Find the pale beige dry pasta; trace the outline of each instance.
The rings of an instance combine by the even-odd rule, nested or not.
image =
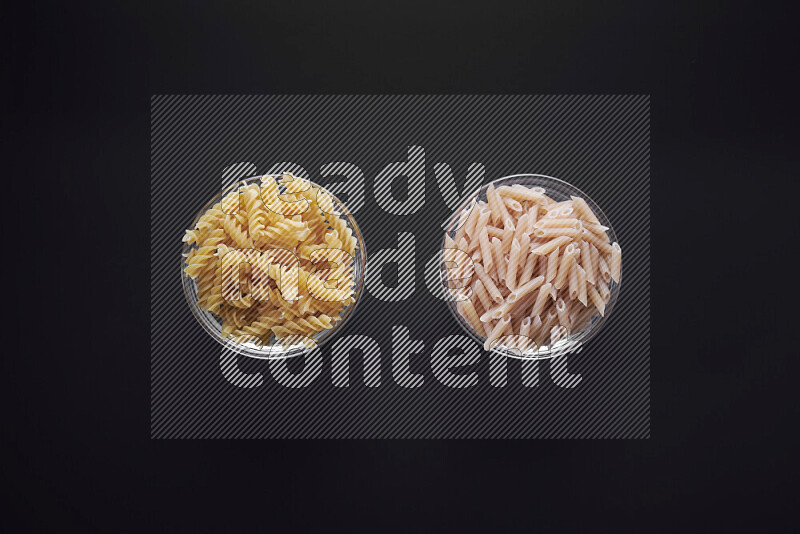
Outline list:
[[[548,256],[546,271],[546,280],[551,283],[555,278],[557,273],[560,248],[556,247]]]
[[[537,239],[564,236],[570,237],[574,239],[581,235],[582,230],[576,228],[560,227],[543,228],[539,227],[534,231],[534,235]]]
[[[199,217],[194,229],[186,231],[184,241],[193,248],[187,254],[185,275],[195,280],[199,307],[220,318],[223,338],[239,343],[269,344],[273,337],[279,340],[298,339],[335,327],[347,306],[353,302],[355,287],[353,258],[358,243],[343,215],[335,210],[332,199],[316,185],[287,173],[278,178],[264,175],[259,184],[250,183],[229,194]],[[459,248],[470,241],[449,239],[452,248]],[[242,279],[238,276],[244,271],[250,275]]]
[[[479,233],[480,250],[481,254],[482,262],[485,267],[485,269],[491,272],[494,266],[493,251],[486,227],[483,227]]]
[[[582,266],[576,266],[578,281],[578,299],[585,307],[587,304],[587,274],[586,270]]]
[[[619,283],[621,275],[621,249],[618,243],[614,242],[612,245],[612,251],[609,262],[610,274],[611,278],[616,282]]]
[[[459,214],[454,239],[445,239],[446,246],[454,246],[464,251],[475,263],[470,304],[456,303],[457,310],[478,335],[484,337],[486,350],[505,334],[530,338],[529,342],[517,340],[509,343],[518,349],[532,350],[586,330],[597,315],[604,315],[614,284],[618,284],[621,273],[621,249],[618,243],[610,243],[607,226],[602,225],[585,200],[576,196],[556,203],[542,187],[530,188],[517,184],[512,186],[488,187],[485,200],[472,201],[464,208],[470,212]],[[456,272],[461,276],[467,272],[462,268]],[[449,288],[455,296],[459,289]]]
[[[517,271],[519,266],[521,245],[517,239],[513,239],[510,252],[506,275],[506,286],[512,291],[516,288],[517,280]]]
[[[552,285],[548,282],[540,287],[539,292],[530,314],[532,316],[540,316],[542,313],[547,303],[547,299],[550,295]]]
[[[574,239],[568,236],[561,236],[538,246],[531,251],[532,254],[537,255],[546,255],[557,249],[563,245],[570,243]]]

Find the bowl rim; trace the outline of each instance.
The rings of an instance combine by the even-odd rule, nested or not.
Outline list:
[[[320,345],[330,340],[334,334],[341,329],[353,314],[363,295],[367,272],[367,249],[363,235],[353,215],[339,198],[326,188],[308,178],[303,178],[330,196],[335,205],[339,209],[356,237],[357,248],[361,254],[360,267],[357,257],[354,257],[355,271],[361,275],[355,279],[354,302],[345,307],[343,316],[334,328],[321,331],[321,336],[318,340],[311,336],[306,336],[314,342],[314,347],[291,346],[286,350],[273,353],[274,343],[269,345],[269,349],[266,354],[260,354],[246,346],[235,343],[229,338],[222,339],[221,331],[215,331],[210,324],[216,316],[210,312],[200,309],[192,299],[192,287],[194,280],[184,273],[187,252],[196,246],[183,243],[179,259],[181,283],[186,301],[194,317],[200,324],[204,331],[225,348],[243,356],[258,360],[280,360],[298,356],[319,349]],[[237,179],[213,196],[192,219],[191,226],[216,203],[221,201],[226,195],[246,183],[252,183],[265,177],[280,178],[286,173],[271,174],[267,173]],[[196,296],[196,283],[194,292]]]
[[[592,319],[589,328],[561,340],[554,345],[547,345],[543,352],[541,347],[532,355],[512,351],[496,344],[491,347],[488,352],[523,360],[545,360],[580,351],[584,345],[600,331],[612,313],[619,294],[624,272],[621,267],[619,282],[609,282],[610,297],[603,314],[595,322],[596,314]],[[465,197],[457,209],[453,211],[445,226],[440,249],[440,255],[445,250],[446,236],[457,229],[459,216],[472,201],[483,193],[492,185],[507,185],[509,181],[529,178],[555,182],[571,194],[583,198],[608,230],[610,242],[617,242],[617,235],[609,219],[597,203],[577,187],[561,179],[549,175],[534,173],[519,173],[501,177],[485,183]],[[456,309],[455,299],[446,299],[447,308],[464,331],[482,347],[487,338],[478,335]],[[444,273],[445,269],[440,268],[441,283],[446,284]]]

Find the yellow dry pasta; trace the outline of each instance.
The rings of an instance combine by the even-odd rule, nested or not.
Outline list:
[[[264,176],[259,183],[242,184],[238,191],[233,191],[198,217],[195,228],[186,231],[183,241],[192,247],[186,256],[184,273],[195,281],[197,289],[197,305],[220,319],[223,338],[234,342],[267,345],[274,339],[309,344],[303,338],[334,327],[341,319],[346,307],[355,300],[354,254],[358,245],[352,230],[327,193],[311,182],[287,173],[279,178]]]

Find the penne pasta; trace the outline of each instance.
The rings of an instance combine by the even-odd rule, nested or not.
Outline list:
[[[578,270],[579,266],[574,261],[570,269],[569,278],[569,296],[571,300],[575,300],[578,296]]]
[[[553,227],[551,228],[538,228],[534,230],[534,236],[537,238],[548,238],[566,236],[574,239],[582,235],[583,229],[560,227]]]
[[[492,249],[495,268],[496,277],[499,281],[503,281],[505,278],[505,272],[504,255],[502,249],[502,242],[497,238],[492,238]]]
[[[492,272],[494,264],[493,251],[486,227],[485,227],[480,230],[479,236],[481,257],[483,265],[486,271]]]
[[[604,315],[605,307],[605,302],[602,298],[597,289],[593,286],[588,286],[588,294],[589,298],[593,304],[597,309],[601,316]]]
[[[481,279],[478,279],[474,281],[472,286],[473,292],[478,298],[482,306],[482,309],[487,310],[492,306],[493,302],[486,290]]]
[[[588,222],[593,224],[600,225],[600,222],[595,215],[584,199],[579,197],[571,196],[572,201],[575,209],[582,219]]]
[[[484,336],[484,348],[489,350],[502,339],[503,350],[526,351],[549,347],[596,324],[593,319],[604,314],[612,295],[613,281],[619,283],[621,271],[621,247],[610,239],[608,226],[602,224],[584,199],[577,197],[555,202],[541,187],[530,188],[519,184],[498,187],[490,183],[486,190],[486,201],[472,200],[455,217],[459,225],[445,235],[443,261],[452,266],[448,272],[449,290],[456,301],[450,304],[478,336]],[[243,243],[250,238],[245,230],[239,237]]]
[[[607,282],[611,279],[610,270],[608,264],[603,256],[599,256],[598,262],[599,268],[600,277],[603,281]]]
[[[501,238],[504,234],[504,230],[491,225],[487,225],[486,228],[487,232],[490,237],[496,237]]]
[[[529,234],[528,229],[529,213],[524,213],[518,220],[516,224],[516,228],[513,237],[515,240],[522,242],[522,235]],[[528,252],[526,249],[526,254]]]
[[[489,277],[480,263],[476,263],[474,267],[476,273],[482,282],[485,289],[492,301],[498,303],[503,301],[503,297],[499,290],[491,278]]]
[[[576,247],[572,243],[566,248],[559,267],[558,273],[553,283],[555,289],[561,289],[566,281],[571,267],[575,260],[576,252]]]
[[[591,251],[591,246],[587,241],[583,241],[581,246],[582,250],[582,265],[585,270],[587,282],[593,285],[595,284],[595,270],[593,258]]]
[[[510,210],[510,212],[520,213],[523,209],[519,201],[511,197],[507,196],[501,196],[501,200],[505,205],[507,210]]]
[[[578,282],[578,299],[585,307],[587,304],[587,274],[585,270],[580,266],[576,266]]]
[[[521,251],[521,247],[519,242],[517,239],[513,239],[510,251],[506,275],[506,286],[512,291],[516,288],[517,280],[517,271],[519,266]]]
[[[557,228],[559,227],[576,229],[577,230],[581,228],[581,223],[578,219],[572,218],[561,218],[557,219],[543,219],[534,224],[534,228]]]
[[[559,298],[556,302],[555,306],[559,321],[561,325],[568,329],[570,328],[569,314],[567,310],[566,304],[562,298]]]
[[[508,253],[510,249],[514,234],[515,234],[515,226],[513,222],[509,219],[504,221],[504,226],[503,233],[501,237],[502,249],[503,253]]]
[[[489,334],[484,344],[484,349],[488,351],[491,349],[493,342],[499,338],[508,328],[512,319],[508,316],[498,320],[494,327]]]
[[[480,335],[484,332],[484,329],[473,305],[470,300],[465,300],[458,302],[457,309],[461,315],[465,318],[472,327],[474,331]]]
[[[605,254],[610,254],[612,250],[611,245],[603,240],[595,234],[585,229],[582,229],[580,237],[585,241],[588,241],[594,245],[597,249]]]
[[[608,285],[604,280],[599,280],[596,286],[598,292],[603,300],[607,302],[610,297],[610,290]]]
[[[495,223],[511,218],[504,204],[500,199],[494,187],[491,183],[487,189],[487,199],[491,214],[490,218]]]
[[[528,254],[526,259],[524,257],[524,264],[520,275],[517,281],[518,286],[526,282],[531,279],[539,256],[536,256]],[[521,251],[525,251],[529,249],[529,238],[527,234],[523,234],[520,246]],[[520,264],[523,260],[523,257],[520,258]]]
[[[539,204],[534,204],[530,206],[530,207],[527,213],[529,217],[528,220],[528,231],[531,232],[534,226],[538,220],[539,208]]]
[[[540,276],[534,279],[519,287],[515,290],[511,292],[507,298],[508,301],[513,303],[519,301],[523,297],[541,286],[544,282],[544,278]]]
[[[535,316],[541,315],[547,303],[547,299],[550,294],[552,285],[550,283],[546,283],[540,287],[538,295],[532,308],[530,315]]]
[[[480,210],[475,200],[473,200],[469,208],[470,212],[466,222],[463,228],[464,230],[464,235],[471,238],[475,235],[475,231],[480,215]]]
[[[571,238],[567,236],[562,236],[551,240],[548,242],[538,246],[533,250],[531,252],[532,254],[537,255],[546,255],[563,245],[565,245],[571,241]]]
[[[621,275],[621,249],[618,243],[614,242],[612,245],[612,252],[610,256],[609,266],[611,279],[612,278],[615,282],[619,283]]]
[[[497,189],[497,194],[502,196],[511,198],[520,201],[532,201],[536,202],[544,200],[544,191],[539,192],[524,187],[518,188],[507,186],[502,186]]]

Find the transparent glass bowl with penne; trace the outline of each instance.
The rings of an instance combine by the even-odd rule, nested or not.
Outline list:
[[[287,173],[279,176],[258,176],[239,181],[219,193],[204,206],[184,235],[181,259],[181,278],[186,299],[194,315],[208,334],[233,351],[253,358],[270,359],[292,357],[325,341],[351,316],[362,294],[366,254],[364,241],[355,220],[341,201],[322,187]]]
[[[529,358],[549,358],[574,351],[598,332],[612,311],[619,291],[621,278],[621,250],[612,226],[600,208],[587,196],[575,187],[559,179],[543,175],[521,174],[502,178],[485,185],[469,197],[453,215],[446,228],[442,248],[442,278],[449,307],[459,324],[488,350],[514,357]]]

